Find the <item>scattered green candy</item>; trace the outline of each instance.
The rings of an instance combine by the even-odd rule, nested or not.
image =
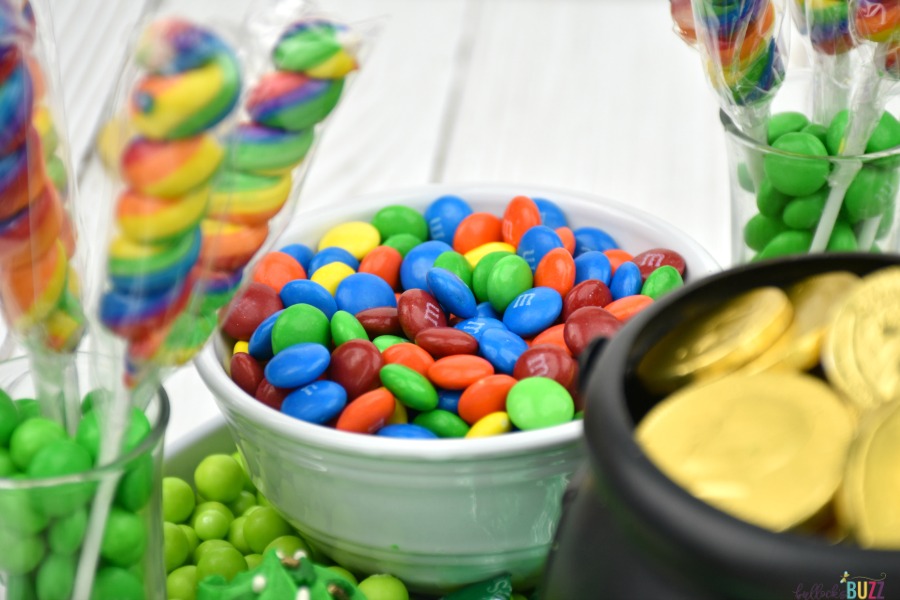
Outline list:
[[[754,260],[764,260],[788,255],[808,253],[812,241],[812,233],[807,231],[788,230],[780,233],[773,238],[754,258]]]
[[[787,227],[794,229],[812,229],[818,224],[824,209],[827,199],[829,189],[825,188],[816,192],[812,195],[800,197],[791,200],[785,208],[781,218]]]
[[[76,441],[89,452],[94,463],[98,460],[100,448],[100,430],[97,413],[92,410],[82,416],[76,434]],[[137,448],[150,432],[151,426],[145,414],[140,410],[136,408],[132,412],[128,430],[125,435],[123,446],[125,452],[129,452]]]
[[[367,600],[409,600],[409,594],[404,584],[398,578],[385,574],[379,574],[368,577],[359,583],[359,591],[363,593]]]
[[[184,532],[179,525],[164,521],[163,525],[165,569],[168,574],[185,563],[190,553],[190,544]]]
[[[382,384],[404,405],[415,410],[422,411],[434,410],[438,403],[438,395],[432,383],[425,377],[411,368],[398,364],[389,364],[382,367],[379,373]]]
[[[32,571],[44,558],[46,551],[45,544],[39,536],[18,534],[0,529],[0,546],[3,550],[0,554],[0,572],[9,575],[23,575]]]
[[[154,481],[154,466],[153,457],[147,453],[136,458],[128,467],[117,488],[116,499],[117,504],[127,510],[134,512],[141,510],[148,503],[153,491]]]
[[[255,554],[249,554],[244,556],[246,562],[248,566],[248,570],[252,570],[258,567],[262,563],[263,559],[263,555],[254,553]]]
[[[408,233],[400,233],[392,236],[384,241],[382,245],[388,246],[394,248],[400,253],[402,257],[405,257],[407,253],[424,241],[424,239]]]
[[[744,228],[744,240],[748,247],[756,251],[760,251],[773,239],[785,229],[781,220],[771,218],[761,214],[757,214],[748,221]]]
[[[771,145],[782,136],[788,133],[797,132],[802,130],[810,124],[809,120],[804,114],[797,112],[783,112],[781,113],[773,114],[769,119],[767,127],[767,136],[768,144]]]
[[[195,508],[195,495],[189,484],[183,480],[175,477],[165,477],[162,482],[162,494],[163,516],[165,521],[176,523],[184,523],[189,519]]]
[[[205,553],[197,564],[197,577],[198,581],[202,581],[207,577],[215,575],[222,576],[226,581],[230,581],[239,573],[247,570],[247,564],[243,556],[238,550],[233,547],[213,548]]]
[[[223,454],[213,454],[203,459],[196,468],[194,474],[194,480],[198,493],[209,500],[223,503],[229,503],[237,500],[243,488],[243,479],[244,475],[240,465],[229,455]]]
[[[442,438],[460,438],[465,437],[469,430],[469,425],[455,413],[440,409],[435,409],[420,414],[414,418],[413,423],[414,424],[425,428]]]
[[[344,568],[337,565],[332,565],[325,568],[333,571],[345,579],[350,582],[355,586],[358,586],[359,581],[351,572]]]
[[[49,529],[48,540],[50,548],[55,554],[66,555],[74,555],[80,548],[87,530],[88,516],[86,509],[82,508],[56,520]]]
[[[237,500],[227,505],[230,510],[236,517],[242,515],[250,508],[257,505],[256,495],[244,489],[242,489]]]
[[[866,154],[892,149],[900,144],[900,123],[892,114],[885,112],[868,140],[865,149]],[[826,143],[829,153],[833,155],[841,154],[840,147],[848,122],[849,110],[843,110],[836,115],[829,126]]]
[[[191,524],[197,534],[198,538],[202,540],[223,539],[227,536],[231,524],[234,519],[233,513],[223,504],[215,501],[207,501],[197,506],[191,520]]]
[[[827,148],[827,135],[828,129],[825,125],[811,123],[803,128],[801,132],[810,134],[814,136],[822,142]]]
[[[110,392],[107,390],[99,388],[88,392],[83,399],[81,407],[82,414],[86,414],[99,404],[103,407],[109,400]]]
[[[244,534],[244,527],[247,517],[245,516],[239,516],[231,523],[227,537],[227,541],[231,544],[243,554],[248,554],[252,552],[252,550],[247,543]]]
[[[117,566],[128,567],[138,562],[144,554],[147,543],[147,532],[142,517],[114,506],[110,511],[107,521],[101,545],[101,556],[110,563]]]
[[[33,500],[28,490],[21,488],[13,488],[11,489],[0,489],[0,534],[4,531],[16,534],[31,535],[42,531],[48,526],[48,516],[42,512]],[[24,479],[23,475],[13,476],[13,479]],[[4,547],[0,543],[0,548]]]
[[[408,206],[400,205],[389,205],[379,210],[372,219],[371,223],[379,232],[384,241],[397,234],[409,234],[421,240],[427,240],[429,235],[428,225],[423,215],[418,211]]]
[[[455,274],[465,283],[467,287],[472,288],[472,278],[473,270],[468,260],[460,253],[453,251],[448,251],[440,254],[435,261],[434,267],[443,268]]]
[[[21,422],[11,435],[9,448],[11,457],[17,468],[21,471],[26,471],[32,459],[39,451],[52,442],[66,439],[66,434],[62,426],[55,422],[42,417],[35,417]]]
[[[37,600],[68,600],[71,596],[74,587],[76,571],[76,558],[72,556],[67,556],[55,554],[51,554],[43,562],[37,572],[36,583]]]
[[[558,425],[572,420],[575,411],[573,399],[567,390],[560,384],[554,380],[544,377],[532,377],[518,381],[510,390],[507,397],[506,406],[510,421],[521,430],[533,430]]]
[[[520,294],[530,289],[533,285],[533,274],[529,265],[524,259],[516,255],[502,257],[491,270],[487,280],[487,298],[491,305],[498,313],[502,313],[513,300]]]
[[[179,524],[178,526],[183,532],[188,543],[189,551],[189,556],[193,557],[196,550],[200,544],[200,541],[194,530],[189,525]]]
[[[473,270],[472,279],[472,289],[478,302],[483,302],[488,301],[488,278],[494,266],[502,259],[509,256],[514,256],[513,252],[499,251],[485,255],[476,265]]]
[[[282,536],[293,534],[291,527],[275,509],[270,507],[263,507],[249,514],[244,525],[244,537],[253,552],[262,554],[269,543]]]
[[[346,311],[340,310],[335,312],[332,317],[330,325],[333,342],[335,346],[339,346],[351,340],[357,339],[368,340],[368,335],[362,325],[355,316]]]
[[[7,449],[0,447],[0,478],[6,478],[12,476],[18,472],[10,454]]]
[[[307,543],[297,536],[291,535],[284,535],[272,540],[265,548],[261,554],[265,555],[274,550],[280,553],[280,556],[287,557],[294,557],[298,552],[302,552],[304,555],[309,556],[311,552],[310,548]]]
[[[377,348],[381,352],[382,352],[389,347],[397,344],[410,342],[407,339],[399,336],[391,335],[383,335],[375,337],[372,341]]]
[[[6,393],[0,390],[0,448],[8,446],[12,435],[19,423],[19,413],[15,403]],[[3,471],[0,471],[1,476]]]
[[[206,552],[218,548],[231,548],[234,546],[227,541],[220,539],[213,540],[208,540],[201,543],[196,547],[192,554],[193,563],[198,564]]]
[[[859,171],[847,190],[844,201],[844,205],[851,223],[856,223],[862,220],[879,216],[888,202],[892,200],[897,193],[898,185],[898,179],[895,172],[880,169],[866,166]]]
[[[785,207],[792,197],[775,189],[769,179],[763,179],[757,194],[757,207],[760,213],[771,218],[780,218]]]
[[[20,423],[32,418],[39,417],[41,416],[41,411],[40,404],[37,400],[25,398],[23,399],[18,399],[14,401],[18,410]]]
[[[832,252],[854,252],[858,250],[858,244],[856,236],[850,224],[839,219],[835,224],[825,250]]]
[[[67,439],[51,441],[34,455],[27,470],[28,476],[34,479],[49,478],[87,472],[91,467],[92,461],[88,451],[75,442]],[[52,490],[35,490],[32,499],[43,512],[49,516],[60,516],[69,514],[85,504],[93,494],[94,486],[90,483],[73,483],[54,487]]]
[[[769,153],[764,158],[764,171],[775,189],[789,195],[800,196],[811,194],[825,185],[832,166],[826,158],[828,154],[824,145],[814,136],[807,133],[796,132],[783,135],[773,144],[773,148],[796,156]]]
[[[641,289],[640,294],[647,296],[655,300],[674,290],[684,285],[683,279],[678,270],[669,265],[665,265],[656,269],[648,276]]]
[[[145,600],[143,585],[137,575],[125,569],[114,567],[104,567],[99,570],[95,579],[91,596],[91,600],[108,600],[112,599],[119,600]]]
[[[193,565],[187,565],[174,570],[167,576],[166,583],[167,597],[171,599],[188,600],[196,600],[197,574],[197,567]]]
[[[327,317],[319,308],[306,304],[296,304],[285,309],[276,320],[272,330],[272,347],[275,354],[292,345],[306,342],[317,343],[329,348],[331,341],[330,323]]]

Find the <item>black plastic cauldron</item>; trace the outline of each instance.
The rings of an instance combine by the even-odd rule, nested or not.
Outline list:
[[[846,270],[863,275],[886,266],[900,264],[900,256],[837,254],[802,257],[739,267],[705,278],[661,300],[633,320],[609,342],[595,344],[582,355],[582,385],[587,401],[584,421],[590,466],[572,483],[540,593],[541,600],[646,599],[680,600],[767,599],[821,600],[847,597],[847,584],[839,582],[846,570],[853,577],[886,578],[880,587],[883,598],[900,597],[900,551],[871,551],[848,545],[834,545],[811,535],[773,533],[736,519],[698,500],[662,474],[636,444],[633,435],[634,426],[660,398],[647,392],[634,375],[637,364],[650,347],[680,321],[698,316],[737,294],[765,284],[786,287],[805,277],[834,270]]]

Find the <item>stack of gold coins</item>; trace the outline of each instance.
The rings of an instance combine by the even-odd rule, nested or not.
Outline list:
[[[788,288],[762,287],[741,294],[699,318],[680,323],[649,350],[638,365],[637,374],[648,391],[666,396],[639,422],[635,436],[650,459],[670,478],[698,498],[734,516],[773,531],[815,531],[836,540],[847,539],[865,547],[900,549],[900,278],[900,268],[891,267],[861,278],[845,271],[812,276]]]

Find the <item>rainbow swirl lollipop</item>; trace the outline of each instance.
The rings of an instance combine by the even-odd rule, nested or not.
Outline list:
[[[225,152],[210,130],[220,123],[236,105],[241,89],[240,65],[231,49],[213,32],[179,19],[160,20],[147,28],[140,39],[135,60],[145,71],[132,92],[129,112],[132,126],[140,135],[129,142],[121,157],[121,172],[128,187],[120,194],[115,212],[118,234],[108,249],[108,289],[100,302],[100,320],[107,328],[130,343],[129,359],[135,367],[133,375],[138,380],[143,368],[163,365],[153,351],[164,342],[166,333],[186,309],[199,277],[202,240],[201,225],[208,209],[212,184]]]

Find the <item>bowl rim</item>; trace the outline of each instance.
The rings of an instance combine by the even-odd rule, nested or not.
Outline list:
[[[431,440],[425,445],[419,440],[387,438],[340,431],[290,418],[260,403],[240,389],[227,375],[216,354],[221,348],[220,336],[215,337],[194,360],[197,370],[211,390],[221,408],[227,406],[254,422],[259,423],[281,436],[334,452],[410,461],[469,460],[484,460],[554,449],[579,442],[583,436],[583,422],[579,420],[548,428],[479,439],[449,439]],[[373,212],[388,204],[422,204],[444,195],[505,194],[509,196],[550,197],[568,206],[584,209],[595,209],[599,206],[608,214],[627,224],[633,224],[642,229],[659,229],[667,238],[677,238],[683,245],[679,252],[690,250],[691,257],[701,264],[693,264],[691,273],[700,278],[720,270],[720,266],[705,248],[677,227],[650,213],[598,195],[546,186],[500,183],[464,183],[460,184],[431,184],[368,193],[356,196],[343,203],[312,211],[300,211],[280,235],[279,239],[297,229],[344,216],[348,212]],[[225,409],[227,421],[233,419]]]
[[[804,277],[834,271],[859,269],[868,272],[899,264],[897,255],[854,253],[831,253],[816,255],[803,255],[742,265],[722,272],[677,291],[639,315],[634,324],[591,356],[584,375],[586,393],[602,379],[605,392],[592,400],[593,410],[585,416],[585,440],[592,471],[603,483],[604,495],[616,496],[616,503],[626,507],[627,521],[640,524],[643,533],[651,532],[657,541],[677,542],[682,554],[700,558],[708,568],[747,573],[768,573],[773,577],[786,573],[789,577],[803,572],[797,561],[813,556],[819,565],[841,564],[845,569],[868,560],[896,560],[900,551],[830,544],[824,537],[787,532],[774,532],[740,519],[697,498],[672,480],[646,455],[634,438],[635,423],[627,404],[626,373],[630,373],[629,362],[634,349],[647,336],[643,333],[670,308],[688,303],[707,291],[727,288],[732,295],[758,285],[786,285],[802,277],[786,273],[801,270]]]

